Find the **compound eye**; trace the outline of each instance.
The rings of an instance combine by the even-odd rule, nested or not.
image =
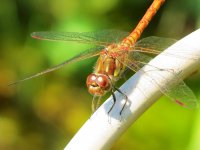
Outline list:
[[[99,86],[103,88],[105,88],[109,86],[109,80],[107,76],[100,75],[98,76],[96,81]]]
[[[94,85],[95,82],[96,84],[96,80],[97,78],[95,74],[90,74],[87,78],[86,82],[87,86]]]

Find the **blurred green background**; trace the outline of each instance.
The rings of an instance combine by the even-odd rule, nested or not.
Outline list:
[[[54,150],[63,149],[65,146],[84,123],[91,116],[91,103],[92,97],[87,91],[85,84],[85,80],[87,76],[92,70],[96,59],[91,59],[73,64],[56,71],[32,80],[27,81],[15,86],[7,86],[8,82],[16,81],[64,61],[76,54],[89,47],[88,45],[68,42],[67,43],[43,41],[35,40],[30,37],[30,33],[36,31],[48,30],[77,32],[96,31],[104,29],[117,29],[127,31],[133,30],[137,23],[153,0],[55,0],[1,0],[0,7],[0,150]],[[174,104],[166,98],[162,98],[147,111],[120,139],[114,146],[113,150],[135,149],[140,150],[196,150],[200,149],[200,110],[189,110]],[[179,1],[167,0],[165,4],[155,17],[143,34],[142,37],[154,35],[179,39],[200,27],[200,0],[183,0]],[[197,73],[188,78],[186,82],[194,91],[197,96],[199,95],[200,75]]]

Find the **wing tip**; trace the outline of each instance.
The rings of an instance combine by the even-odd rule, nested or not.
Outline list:
[[[31,37],[37,39],[41,39],[41,37],[37,35],[37,32],[32,32],[31,35]]]

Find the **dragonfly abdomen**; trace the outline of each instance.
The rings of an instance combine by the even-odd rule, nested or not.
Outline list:
[[[122,43],[124,45],[129,47],[130,46],[135,44],[140,37],[142,33],[149,23],[158,10],[164,2],[166,0],[154,0],[153,2],[145,14],[136,27],[129,36],[124,39]]]

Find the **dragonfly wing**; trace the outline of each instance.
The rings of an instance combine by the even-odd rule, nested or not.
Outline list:
[[[167,89],[165,89],[163,93],[178,104],[187,108],[194,108],[198,107],[198,101],[192,90],[182,81],[180,83],[169,90]]]
[[[136,72],[142,68],[143,66],[147,64],[148,66],[148,63],[153,57],[147,55],[143,53],[136,51],[131,51],[129,52],[127,57],[125,58],[123,57],[124,55],[124,51],[120,51],[118,52],[119,56],[117,59],[128,68],[135,72]],[[121,55],[122,57],[120,57]]]
[[[155,55],[159,54],[164,50],[171,46],[173,44],[177,42],[176,40],[169,38],[165,38],[152,36],[150,37],[149,37],[142,39],[136,43],[136,44],[132,49],[132,51],[138,51],[138,52],[150,54]],[[190,52],[190,47],[192,46],[188,46],[186,43],[184,46],[183,44],[180,51],[176,51],[176,54],[168,52],[163,52],[162,55],[165,55],[178,58],[181,59],[198,60],[199,62],[200,58],[200,55],[192,55],[188,52]]]
[[[154,53],[152,52],[155,52],[155,54],[159,54],[159,53],[167,48],[176,42],[177,42],[177,40],[169,38],[158,37],[154,36],[149,36],[151,37],[144,38],[138,41],[134,47],[136,48],[133,48],[138,50],[142,49],[143,50],[144,48],[144,52],[147,51],[147,54],[149,50],[151,53],[151,50],[153,55]]]
[[[96,44],[97,43],[101,42],[106,43],[108,44],[121,42],[121,41],[131,33],[127,32],[126,32],[118,30],[101,30],[103,31],[91,32],[86,32],[87,36],[87,38],[91,39],[91,42],[94,38],[96,40]],[[85,33],[82,33],[83,37]]]
[[[31,76],[21,80],[19,80],[15,82],[8,84],[11,85],[17,84],[23,81],[29,80],[30,79],[35,78],[37,77],[53,71],[63,67],[64,66],[71,63],[82,60],[93,57],[99,55],[99,54],[103,48],[104,47],[95,47],[97,48],[92,48],[82,52],[82,53],[79,54],[75,56],[68,60],[64,61],[64,62],[53,67],[45,70],[41,72],[35,74]]]
[[[75,32],[33,32],[31,35],[33,38],[45,40],[58,41],[74,41],[82,43],[93,44],[97,45],[106,46],[112,43],[117,43],[119,42],[129,34],[128,32],[125,32],[117,30],[102,30],[104,31],[90,32],[85,32],[81,33]]]
[[[175,73],[169,70],[163,70],[160,72],[164,71],[168,71],[166,72],[173,75],[173,80],[168,82],[169,81],[165,81],[166,84],[164,85],[159,84],[158,80],[163,79],[165,80],[163,76],[160,74],[156,75],[154,78],[149,76],[151,81],[158,86],[161,92],[169,98],[174,101],[178,104],[184,107],[189,108],[196,108],[198,105],[198,101],[192,90],[186,85],[180,77],[180,74]],[[148,72],[148,73],[149,74],[151,71]]]
[[[148,37],[140,40],[140,41],[137,42],[135,46],[131,48],[128,54],[128,57],[125,62],[123,62],[127,67],[135,71],[137,71],[145,65],[158,54],[160,54],[161,51],[165,49],[171,45],[176,42],[176,40],[168,38],[163,38],[157,37],[151,36],[153,37]]]
[[[138,69],[142,68],[144,65],[148,64],[149,61],[153,59],[154,58],[150,55],[139,52],[135,51],[137,52],[130,52],[127,59],[126,65],[128,65],[129,63],[129,67],[131,63],[132,66],[134,62],[136,66],[137,64]]]
[[[194,108],[198,106],[198,102],[196,97],[192,91],[181,79],[178,75],[172,72],[172,70],[168,69],[160,69],[153,66],[152,67],[156,68],[150,71],[144,72],[148,77],[150,82],[151,82],[157,86],[163,94],[170,98],[170,99],[174,101],[178,104],[187,108]],[[131,63],[126,61],[124,63],[127,67],[135,72],[136,72],[145,64],[136,61]],[[163,71],[167,71],[167,73],[173,74],[174,78],[172,81],[165,81],[166,85],[162,85],[159,81],[161,80],[165,80],[163,76],[160,73],[159,75],[158,71],[163,72]],[[157,73],[156,77],[152,77],[152,76],[151,72],[155,71],[157,72]],[[152,58],[145,57],[146,61],[147,60]],[[143,71],[142,69],[141,71]]]
[[[149,79],[149,81],[153,82],[153,84],[157,85],[161,92],[168,97],[180,105],[189,108],[194,108],[198,106],[198,102],[194,94],[190,88],[182,81],[179,75],[179,73],[174,73],[172,70],[168,69],[163,69],[152,66],[157,72],[156,78],[154,77],[150,77],[152,76],[151,71],[145,72],[144,73],[148,75]],[[161,51],[165,49],[175,42],[175,40],[171,39],[152,37],[151,37],[140,40],[133,49],[129,52],[128,57],[125,62],[124,60],[120,61],[130,69],[136,72],[137,71],[142,67],[147,64],[153,57],[152,53],[153,54],[159,54],[160,52]],[[166,71],[174,76],[174,77],[173,81],[165,81],[166,85],[161,85],[158,81],[162,79],[165,80],[161,73],[159,73],[159,71],[161,72]]]

